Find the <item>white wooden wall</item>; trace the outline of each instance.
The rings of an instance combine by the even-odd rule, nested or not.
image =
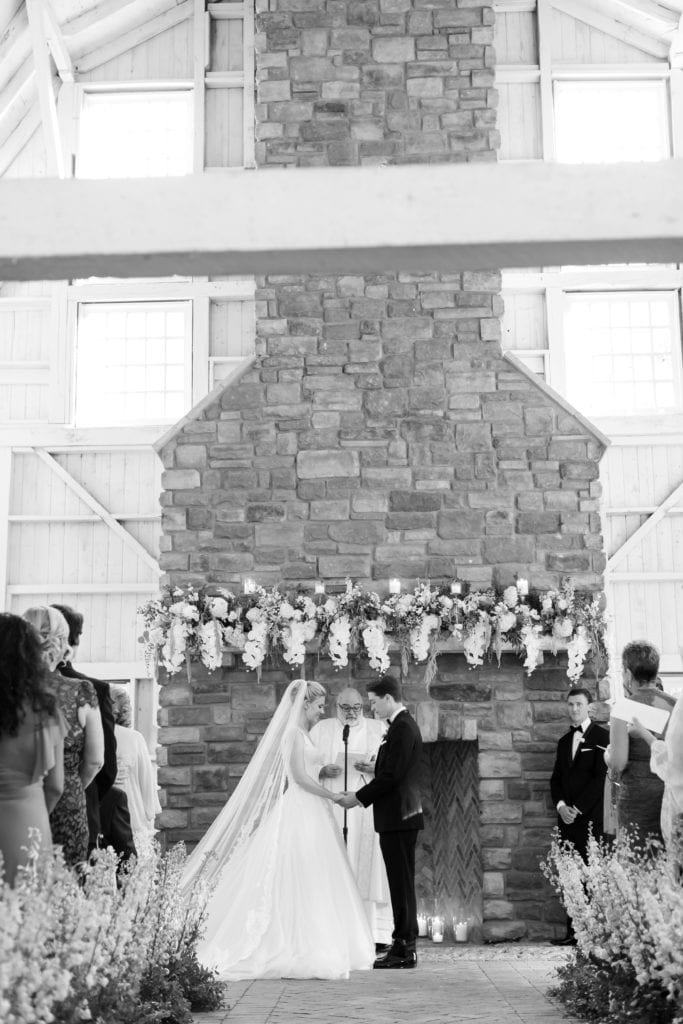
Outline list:
[[[160,522],[161,463],[151,445],[170,425],[77,429],[72,424],[74,327],[78,300],[183,299],[192,303],[192,405],[202,399],[236,363],[254,351],[253,282],[216,278],[166,282],[0,283],[0,607],[19,613],[34,603],[67,603],[85,614],[85,628],[79,655],[80,666],[98,677],[127,684],[132,688],[137,724],[154,748],[155,696],[139,646],[137,606],[158,593]],[[82,89],[140,85],[184,86],[194,91],[193,161],[195,170],[239,167],[253,162],[253,10],[237,2],[208,6],[197,0],[178,11],[183,19],[150,39],[144,26],[127,50],[114,41],[76,67],[76,82],[62,84],[58,99],[63,140],[70,155],[77,144],[79,106]],[[44,177],[48,171],[43,131],[36,116],[36,130],[6,164],[0,152],[0,172],[10,177]]]
[[[675,689],[683,683],[683,409],[677,414],[655,417],[594,418],[597,426],[613,440],[601,464],[603,530],[608,561],[605,580],[609,612],[612,617],[615,651],[631,639],[647,637],[660,648],[667,687]],[[549,0],[540,0],[536,10],[510,10],[511,5],[502,0],[495,24],[502,160],[553,160],[553,84],[564,77],[618,77],[633,74],[659,75],[672,82],[672,136],[675,153],[683,119],[677,95],[668,61],[555,9]],[[582,269],[538,268],[504,274],[503,346],[513,350],[561,392],[563,381],[562,295],[570,290],[670,289],[680,296],[683,279],[680,267],[634,267]]]

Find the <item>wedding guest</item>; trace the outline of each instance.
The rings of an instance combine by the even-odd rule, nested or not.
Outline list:
[[[555,763],[550,782],[551,796],[558,815],[558,826],[561,838],[572,843],[583,859],[587,858],[588,837],[591,831],[595,838],[600,838],[603,831],[603,794],[606,772],[604,753],[609,740],[609,733],[591,720],[588,710],[593,698],[589,690],[580,687],[570,689],[567,698],[567,709],[571,726],[558,740]],[[553,945],[576,945],[571,918],[567,916],[565,937],[550,940]]]
[[[660,825],[666,848],[669,853],[679,866],[683,866],[683,701],[679,698],[676,702],[666,729],[665,739],[660,739],[642,725],[636,717],[632,720],[630,732],[632,736],[638,737],[650,747],[650,770],[664,782],[664,790],[661,809]]]
[[[58,664],[58,671],[62,676],[72,679],[89,679],[96,692],[102,724],[104,740],[104,764],[93,780],[86,788],[86,803],[89,833],[88,852],[96,847],[102,830],[100,820],[100,803],[114,782],[117,770],[113,707],[108,683],[83,675],[74,668],[73,662],[76,658],[83,630],[84,620],[83,615],[67,605],[55,604],[51,606],[61,612],[68,624],[70,657]]]
[[[63,742],[66,726],[58,708],[56,698],[49,688],[47,667],[44,662],[40,638],[30,624],[16,615],[3,612],[0,616],[0,850],[5,881],[12,885],[19,867],[27,862],[29,828],[38,831],[42,853],[48,853],[52,849],[49,815],[61,796],[64,784],[63,765]]]
[[[53,843],[61,845],[66,863],[74,867],[86,859],[88,851],[88,825],[85,796],[85,790],[102,766],[104,758],[104,742],[98,700],[90,680],[65,678],[56,671],[56,666],[68,656],[69,627],[64,617],[57,609],[47,606],[33,606],[22,615],[37,630],[41,639],[44,658],[50,673],[50,683],[68,728],[64,741],[64,787],[62,795],[50,816]]]
[[[610,743],[606,758],[612,778],[617,787],[617,814],[618,830],[637,828],[641,839],[645,840],[649,836],[658,839],[662,838],[660,822],[664,785],[661,779],[650,770],[650,748],[647,742],[630,728],[627,722],[613,715],[610,721]],[[624,692],[628,698],[641,704],[671,711],[676,700],[658,688],[659,653],[654,645],[643,639],[626,644],[622,653],[622,673]]]
[[[420,773],[422,742],[419,727],[402,704],[399,683],[393,676],[385,675],[367,688],[371,709],[377,718],[388,721],[389,727],[377,754],[374,778],[355,792],[345,793],[340,802],[343,807],[373,806],[374,821],[388,877],[394,924],[391,947],[387,953],[375,961],[374,969],[400,969],[413,968],[417,965],[416,944],[418,933],[415,881],[415,856],[417,833],[424,825],[420,788]]]
[[[116,686],[112,691],[117,749],[117,772],[115,785],[126,794],[135,847],[140,854],[150,851],[155,830],[154,817],[162,811],[158,798],[155,773],[146,743],[142,735],[132,728],[132,711],[128,692]]]
[[[322,720],[311,729],[310,736],[324,760],[319,776],[325,787],[334,793],[361,788],[374,774],[374,761],[384,733],[384,726],[379,720],[366,718],[363,713],[363,700],[358,690],[348,687],[341,691],[336,700],[336,716]],[[358,884],[378,952],[386,950],[391,942],[392,921],[388,883],[379,844],[378,834],[374,832],[372,812],[368,809],[360,809],[346,815],[347,839],[347,853]],[[333,812],[342,835],[345,817],[343,809],[333,804]],[[345,746],[343,740],[345,726],[348,738],[347,780],[344,786],[344,766]]]
[[[124,865],[131,857],[138,856],[133,835],[127,797],[125,791],[116,786],[111,786],[100,803],[100,811],[101,833],[100,841],[103,848],[112,847],[120,859],[120,863]]]

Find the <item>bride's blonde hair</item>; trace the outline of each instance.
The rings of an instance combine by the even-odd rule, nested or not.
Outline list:
[[[309,703],[312,701],[326,696],[326,690],[321,684],[315,681],[309,681],[301,679],[296,681],[292,687],[291,694],[292,703],[295,700],[302,686],[305,686],[305,690],[304,703]]]

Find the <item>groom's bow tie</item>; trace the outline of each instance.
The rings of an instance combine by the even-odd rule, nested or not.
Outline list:
[[[573,733],[579,732],[579,733],[583,734],[583,730],[582,726],[571,726],[569,730]]]

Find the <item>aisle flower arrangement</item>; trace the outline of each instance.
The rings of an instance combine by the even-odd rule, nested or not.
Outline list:
[[[69,1024],[88,1020],[98,1024],[191,1024],[193,1012],[218,1009],[223,1003],[224,989],[213,973],[197,963],[196,948],[208,893],[201,891],[201,884],[189,895],[181,895],[180,880],[186,858],[181,845],[163,856],[158,852],[118,872],[113,850],[101,851],[80,877],[65,865],[59,851],[48,857],[40,854],[37,837],[31,839],[28,865],[19,871],[14,888],[0,883],[0,1019],[5,1024]]]
[[[171,588],[139,609],[143,624],[141,638],[149,668],[163,667],[170,676],[197,660],[212,672],[222,664],[223,652],[238,652],[246,668],[259,672],[268,654],[277,650],[291,667],[303,664],[308,643],[316,639],[320,653],[329,656],[337,669],[347,666],[350,655],[365,654],[372,669],[381,674],[389,668],[391,643],[398,645],[404,672],[411,661],[426,664],[427,682],[434,676],[439,641],[452,638],[461,645],[469,667],[481,666],[487,658],[496,657],[499,663],[503,649],[519,653],[529,676],[542,661],[544,650],[567,649],[569,678],[574,683],[581,677],[588,655],[606,660],[604,604],[599,596],[578,593],[569,581],[557,590],[531,595],[526,587],[512,585],[499,592],[490,589],[462,594],[463,583],[437,585],[418,581],[413,592],[395,592],[384,598],[348,580],[343,592],[316,599],[305,593],[281,593],[279,589],[256,586],[241,596],[222,588]]]
[[[683,893],[678,866],[660,849],[645,858],[636,836],[625,834],[611,848],[590,839],[586,864],[573,847],[555,839],[543,869],[572,919],[577,941],[576,956],[558,969],[559,983],[554,992],[570,1013],[584,1020],[617,1024],[681,1024],[683,1020]]]

